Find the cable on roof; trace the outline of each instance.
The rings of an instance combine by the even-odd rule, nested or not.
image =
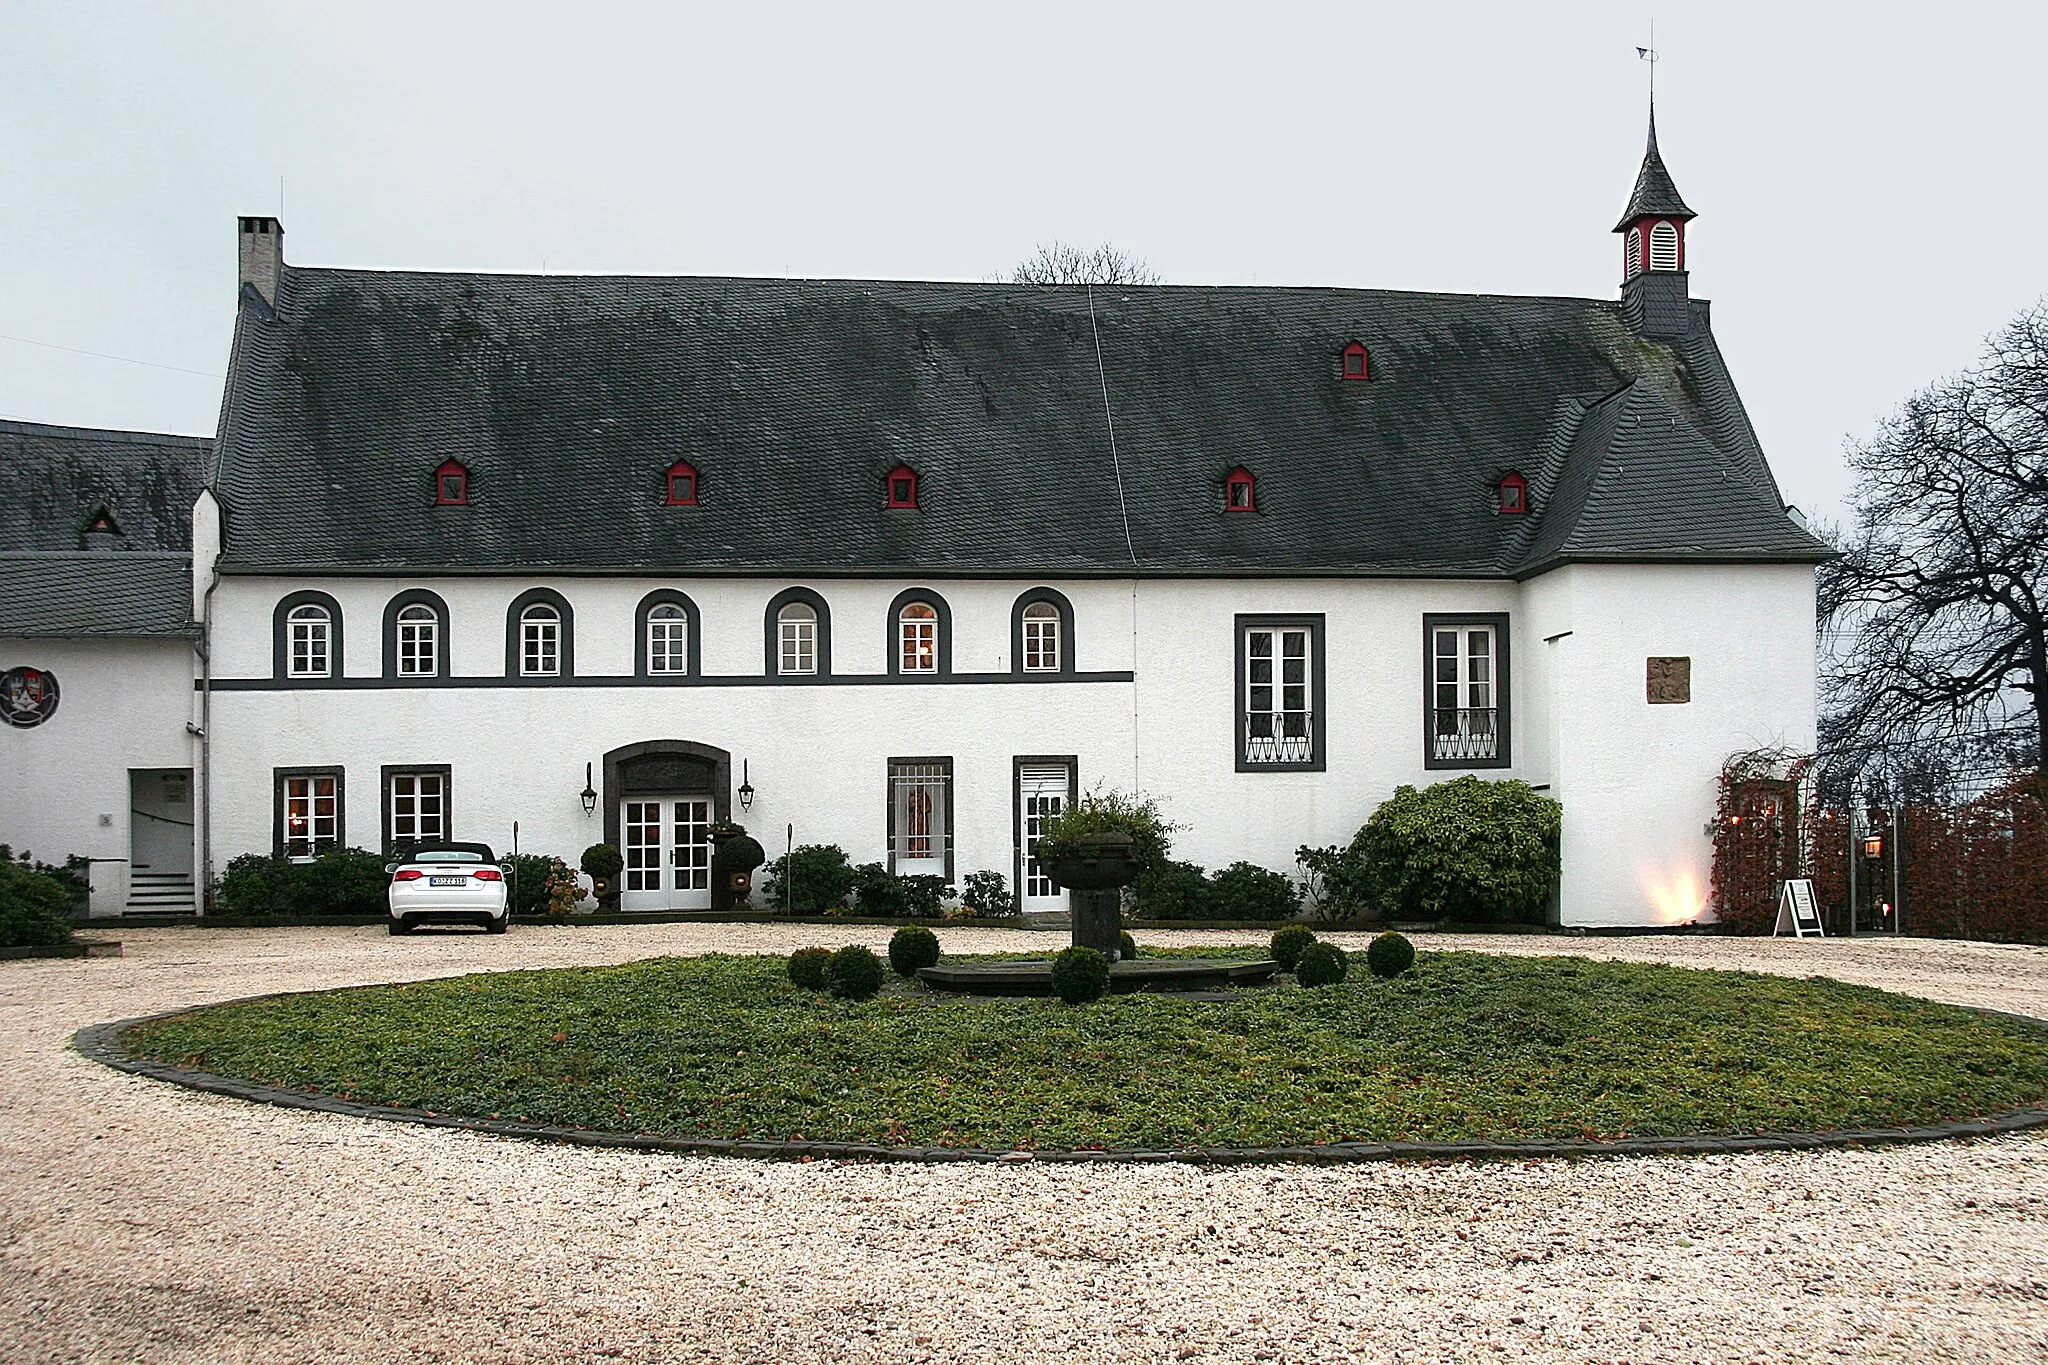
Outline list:
[[[1117,487],[1120,517],[1126,541],[1127,553],[1133,568],[1130,602],[1131,616],[1132,673],[1131,714],[1133,751],[1132,796],[1140,795],[1140,735],[1138,705],[1139,622],[1137,569],[1138,563],[1129,522],[1123,475],[1115,440],[1113,410],[1107,385],[1106,372],[1092,292],[1092,282],[1085,285],[1098,378],[1103,400],[1109,447]]]

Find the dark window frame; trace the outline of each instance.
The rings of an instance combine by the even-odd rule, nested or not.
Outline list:
[[[341,765],[296,765],[273,768],[272,790],[273,796],[273,856],[290,857],[286,852],[286,780],[293,778],[314,778],[326,776],[335,778],[335,835],[332,843],[323,848],[316,843],[310,856],[315,857],[328,849],[348,847],[347,831],[345,766]]]
[[[941,595],[927,588],[909,588],[900,593],[892,600],[887,614],[888,650],[886,657],[888,675],[915,682],[931,680],[951,675],[952,656],[951,615],[949,605]],[[901,666],[900,614],[906,606],[921,602],[932,607],[937,617],[935,630],[936,670],[930,673],[904,673]]]
[[[811,588],[792,586],[779,591],[769,601],[764,611],[764,677],[787,679],[795,684],[832,677],[830,608],[824,597]],[[817,636],[817,669],[811,674],[785,674],[780,671],[779,615],[783,607],[797,603],[811,607],[816,614]]]
[[[1499,513],[1503,515],[1521,515],[1529,512],[1528,479],[1517,471],[1510,470],[1502,476],[1497,487]],[[1511,506],[1510,491],[1514,494]]]
[[[345,677],[344,632],[344,617],[338,601],[328,593],[316,590],[301,590],[281,596],[273,611],[273,682],[298,687],[318,687],[330,684]],[[289,673],[290,649],[288,618],[292,610],[307,605],[321,606],[329,613],[329,668],[326,677],[299,677]]]
[[[701,472],[688,460],[678,460],[669,467],[666,473],[664,484],[665,503],[669,506],[700,506],[701,486]],[[676,483],[679,476],[689,480],[689,497],[680,499],[676,495]]]
[[[1028,765],[1065,765],[1068,776],[1067,806],[1075,805],[1079,800],[1078,755],[1013,755],[1011,780],[1012,812],[1013,872],[1011,902],[1014,911],[1021,914],[1025,866],[1021,780],[1022,768]]]
[[[1327,771],[1328,728],[1327,704],[1326,613],[1238,613],[1234,619],[1235,684],[1233,745],[1236,771],[1243,773]],[[1297,762],[1251,762],[1248,757],[1247,661],[1246,636],[1252,630],[1306,628],[1310,635],[1309,699],[1311,759]]]
[[[460,459],[450,458],[437,467],[434,477],[435,506],[468,506],[472,503],[469,494],[470,482],[470,471]],[[451,498],[447,496],[446,481],[451,475],[459,480],[459,496]]]
[[[1344,380],[1354,382],[1371,380],[1370,350],[1361,342],[1354,340],[1346,345],[1340,353],[1340,374]],[[1351,362],[1354,358],[1360,363],[1354,373]]]
[[[535,587],[516,595],[506,610],[506,655],[505,676],[522,684],[540,686],[570,684],[575,681],[574,654],[575,631],[573,610],[567,598],[553,588]],[[553,675],[529,675],[522,672],[522,644],[521,615],[527,608],[538,604],[545,604],[557,609],[560,625],[558,644],[559,671]]]
[[[954,759],[950,756],[889,756],[885,762],[885,814],[886,864],[890,872],[895,873],[897,867],[896,818],[894,796],[897,765],[927,765],[943,767],[944,772],[944,877],[947,882],[957,884],[955,867],[956,847],[954,816],[957,804],[955,792],[956,773]]]
[[[900,463],[889,471],[884,480],[885,510],[920,510],[920,477],[916,469],[907,463]],[[897,483],[906,478],[909,486],[907,499],[898,497]]]
[[[446,602],[435,592],[424,588],[413,588],[400,591],[389,599],[384,607],[382,627],[382,678],[402,685],[420,682],[427,679],[444,679],[450,676],[449,650],[450,616]],[[435,670],[428,674],[400,674],[398,670],[398,616],[406,607],[423,604],[436,612],[437,632]]]
[[[1019,594],[1013,603],[1011,614],[1011,671],[1013,675],[1052,679],[1070,676],[1076,672],[1074,614],[1071,602],[1061,591],[1047,586],[1038,586]],[[1055,606],[1060,624],[1060,666],[1054,670],[1029,670],[1025,669],[1024,613],[1027,608],[1040,602]]]
[[[694,600],[680,590],[663,588],[648,592],[636,605],[634,617],[635,643],[635,677],[657,683],[682,681],[697,678],[701,671],[701,616]],[[649,614],[654,607],[673,604],[684,612],[687,629],[685,672],[653,674],[649,668],[648,632]]]
[[[399,851],[393,840],[392,782],[395,777],[437,775],[442,779],[444,839],[452,841],[456,839],[453,820],[452,781],[452,766],[447,764],[397,764],[381,766],[379,789],[382,847],[387,857]]]
[[[1512,767],[1512,749],[1510,612],[1456,612],[1452,613],[1424,613],[1422,620],[1422,746],[1425,771],[1496,769]],[[1499,740],[1495,757],[1476,759],[1435,758],[1434,635],[1438,627],[1477,626],[1493,626],[1495,722]]]
[[[1256,513],[1258,509],[1256,485],[1256,476],[1246,467],[1241,465],[1234,468],[1225,476],[1223,510],[1227,513]],[[1236,504],[1233,493],[1239,488],[1245,489],[1245,499],[1242,505]]]

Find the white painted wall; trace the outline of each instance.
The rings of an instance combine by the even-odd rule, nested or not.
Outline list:
[[[59,640],[0,638],[0,671],[27,664],[54,673],[61,689],[58,710],[46,723],[26,729],[0,725],[0,842],[54,864],[73,854],[111,861],[94,864],[93,913],[119,913],[127,898],[126,860],[130,855],[130,769],[195,767],[196,743],[184,727],[194,717],[193,652],[187,640]]]

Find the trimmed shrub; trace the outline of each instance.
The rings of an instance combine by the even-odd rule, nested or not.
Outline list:
[[[978,917],[993,917],[1013,914],[1015,909],[1005,878],[1001,872],[984,870],[968,874],[960,899],[969,912]]]
[[[231,860],[213,886],[212,909],[223,916],[254,917],[273,915],[376,915],[386,913],[389,876],[384,870],[389,859],[362,849],[330,849],[303,863],[272,855],[246,854]]]
[[[829,967],[833,956],[832,950],[821,947],[804,947],[792,953],[787,964],[787,973],[790,981],[802,990],[821,993],[827,988]]]
[[[554,878],[554,869],[562,861],[546,855],[522,854],[504,859],[508,879],[508,906],[511,914],[534,915],[548,913],[551,904],[550,885]]]
[[[1055,993],[1065,1002],[1073,1006],[1097,1000],[1107,991],[1110,965],[1108,959],[1094,948],[1076,945],[1068,948],[1055,955],[1051,963],[1051,980]]]
[[[880,959],[865,946],[849,945],[832,954],[827,971],[827,988],[832,996],[855,1000],[869,1000],[878,993],[883,983],[883,969]]]
[[[1541,922],[1560,879],[1560,805],[1519,781],[1485,781],[1470,775],[1419,790],[1406,784],[1378,808],[1353,841],[1350,851],[1361,858],[1374,899],[1391,915],[1422,920],[1505,921]]]
[[[1292,919],[1300,909],[1300,891],[1290,877],[1241,860],[1216,873],[1212,879],[1210,902],[1215,918],[1269,922]]]
[[[69,943],[74,932],[70,914],[74,890],[60,878],[9,857],[0,859],[0,947],[42,947]]]
[[[1192,920],[1215,918],[1212,912],[1212,886],[1204,869],[1193,863],[1169,862],[1159,868],[1148,868],[1129,889],[1133,913],[1142,918]]]
[[[920,968],[936,965],[941,955],[939,940],[930,929],[920,926],[906,926],[895,931],[888,946],[888,956],[891,967],[900,977],[913,977]]]
[[[1314,931],[1303,925],[1289,925],[1275,932],[1271,939],[1270,954],[1283,972],[1295,971],[1303,950],[1319,941]]]
[[[1348,970],[1348,958],[1342,949],[1331,943],[1318,941],[1305,947],[1297,961],[1294,973],[1298,983],[1306,988],[1336,984],[1344,980]]]
[[[1132,935],[1127,931],[1119,931],[1119,950],[1121,959],[1126,960],[1135,958],[1138,954],[1137,945]]]
[[[229,861],[213,885],[211,907],[216,914],[233,917],[255,917],[286,913],[291,910],[296,876],[296,866],[284,858],[254,853],[241,855]]]
[[[910,913],[910,896],[903,879],[891,872],[880,861],[856,866],[851,869],[854,907],[861,916],[884,917],[900,917]]]
[[[609,881],[615,880],[623,869],[624,863],[623,855],[617,847],[607,843],[598,843],[584,850],[580,860],[581,870],[593,878]]]
[[[1367,949],[1367,965],[1375,977],[1390,978],[1399,976],[1413,965],[1416,955],[1412,943],[1401,934],[1390,932],[1376,936]]]
[[[907,907],[906,913],[913,917],[940,918],[944,912],[946,899],[954,893],[954,885],[939,875],[901,876],[897,879],[902,886]]]
[[[853,873],[844,850],[835,845],[804,845],[771,862],[762,881],[762,892],[769,906],[792,914],[813,915],[845,903],[853,885]]]

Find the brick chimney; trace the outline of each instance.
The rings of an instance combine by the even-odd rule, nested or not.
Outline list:
[[[267,304],[275,307],[283,260],[282,246],[283,230],[278,218],[262,216],[245,216],[238,219],[238,292],[241,285],[253,285]]]

